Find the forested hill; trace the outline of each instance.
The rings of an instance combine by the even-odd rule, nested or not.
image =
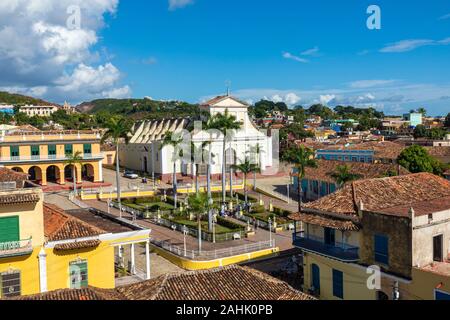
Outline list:
[[[10,93],[2,91],[0,91],[0,104],[15,105],[28,105],[26,104],[33,105],[53,105],[60,106],[57,104],[53,103],[39,99],[23,95]]]
[[[194,104],[190,104],[186,102],[176,101],[158,101],[145,98],[146,99],[100,99],[89,102],[82,103],[76,107],[79,112],[93,114],[97,114],[106,112],[114,114],[119,114],[128,116],[134,119],[155,119],[179,117],[185,117],[197,115],[200,113],[199,105]]]

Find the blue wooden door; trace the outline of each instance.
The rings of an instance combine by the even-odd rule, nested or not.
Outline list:
[[[318,294],[319,292],[320,294],[320,269],[316,264],[312,264],[311,266],[312,280],[312,285]]]

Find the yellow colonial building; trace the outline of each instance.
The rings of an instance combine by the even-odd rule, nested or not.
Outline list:
[[[18,172],[23,172],[29,174],[30,180],[45,186],[49,183],[54,183],[62,185],[69,181],[73,181],[73,167],[67,163],[69,156],[79,152],[82,157],[81,163],[75,165],[76,169],[77,182],[80,183],[84,180],[94,182],[102,182],[103,178],[102,167],[103,155],[100,149],[100,143],[101,137],[99,132],[93,131],[47,131],[25,132],[24,131],[8,133],[2,131],[0,138],[0,166],[6,167]]]
[[[102,288],[115,288],[115,249],[127,245],[132,245],[131,260],[134,264],[134,244],[144,243],[147,248],[146,262],[147,266],[145,278],[150,278],[149,259],[149,238],[150,230],[128,229],[105,230],[88,223],[65,212],[56,206],[44,203],[42,189],[26,182],[26,175],[4,168],[0,168],[0,299],[13,296],[34,294],[54,290],[70,288],[80,288],[91,286]],[[136,270],[132,264],[131,270]]]
[[[450,300],[450,182],[444,179],[429,173],[421,173],[385,178],[353,181],[333,194],[303,205],[302,212],[291,215],[292,219],[301,222],[301,230],[293,234],[293,244],[303,251],[304,282],[304,290],[318,297],[326,300]]]

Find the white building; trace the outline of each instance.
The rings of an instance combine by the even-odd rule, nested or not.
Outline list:
[[[58,110],[58,106],[42,106],[30,105],[20,106],[20,112],[27,114],[29,117],[38,116],[43,117],[47,117],[49,116]]]
[[[153,173],[165,181],[170,180],[173,173],[174,148],[169,146],[159,149],[166,132],[181,132],[194,127],[193,121],[189,119],[164,119],[166,120],[143,121],[135,123],[129,144],[120,144],[119,149],[119,156],[120,164],[127,168],[152,174]],[[263,172],[272,167],[272,138],[267,136],[256,128],[248,116],[248,105],[231,96],[219,96],[201,105],[201,109],[208,112],[212,116],[218,113],[224,114],[226,110],[242,123],[240,130],[236,131],[231,140],[226,142],[226,151],[227,165],[238,163],[244,160],[246,156],[251,157],[252,150],[259,144],[261,151],[259,158],[260,166]],[[193,130],[191,136],[193,142],[197,145],[207,141],[211,141],[210,145],[214,163],[211,168],[212,177],[220,176],[222,167],[223,133],[200,130]],[[196,165],[185,160],[176,160],[176,173],[185,176],[194,176]],[[206,165],[200,165],[199,175],[204,175],[206,171]]]

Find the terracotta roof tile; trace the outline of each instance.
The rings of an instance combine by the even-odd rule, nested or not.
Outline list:
[[[289,218],[296,221],[301,221],[306,223],[311,224],[317,225],[322,227],[326,227],[338,230],[349,231],[359,231],[360,227],[357,221],[353,221],[340,219],[336,218],[332,218],[328,216],[319,214],[301,213],[296,213],[289,215]]]
[[[28,174],[24,173],[17,172],[7,168],[1,167],[0,168],[0,183],[7,182],[16,182],[18,188],[22,188],[24,183],[28,178]]]
[[[323,181],[332,183],[336,181],[331,175],[336,172],[338,166],[348,166],[350,173],[360,175],[362,180],[363,179],[379,178],[387,176],[389,172],[402,175],[411,173],[408,170],[400,166],[393,164],[376,164],[372,163],[350,162],[323,160],[317,160],[318,168],[313,168],[307,167],[305,171],[305,177],[306,179]]]
[[[148,281],[124,287],[118,288],[118,291],[125,296],[134,300],[145,300],[149,299],[154,300],[277,300],[281,298],[292,300],[307,300],[312,299],[310,296],[295,290],[284,282],[274,278],[256,270],[247,267],[233,266],[203,271],[196,271],[175,275],[168,275]]]
[[[234,265],[210,270],[188,272],[180,274],[164,275],[153,279],[130,285],[108,290],[89,287],[84,289],[72,290],[59,290],[35,295],[13,298],[23,300],[316,300],[311,296],[294,289],[284,282],[251,268]]]
[[[71,240],[81,238],[94,237],[106,233],[105,231],[90,225],[78,219],[64,213],[64,211],[55,205],[44,203],[44,232],[49,242],[50,241]],[[88,247],[92,247],[92,243],[88,241],[78,242],[78,246],[85,244]],[[60,250],[65,246],[61,246]]]
[[[35,193],[26,193],[24,194],[14,194],[0,195],[0,204],[10,204],[29,203],[34,203],[39,201],[40,199],[39,195]]]
[[[389,211],[388,208],[403,207],[414,207],[417,205],[416,215],[426,214],[427,210],[419,210],[430,204],[436,205],[440,203],[447,205],[443,200],[450,196],[450,182],[444,179],[429,173],[420,173],[401,176],[377,179],[361,180],[355,181],[334,193],[316,201],[304,204],[305,211],[312,210],[331,213],[343,216],[348,216],[352,217],[357,216],[357,208],[361,200],[365,210],[374,212]],[[405,215],[404,211],[400,210],[399,214]]]

